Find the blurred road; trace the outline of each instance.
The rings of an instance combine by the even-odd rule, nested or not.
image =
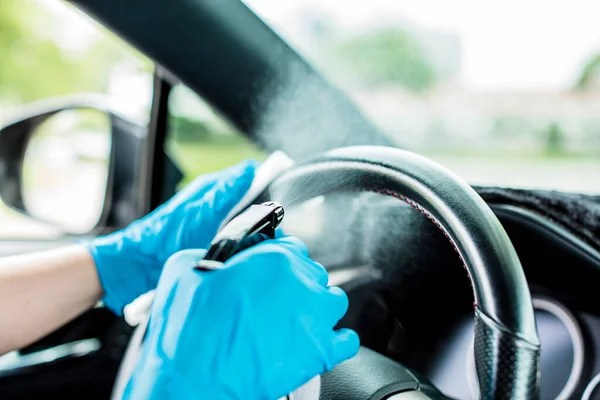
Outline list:
[[[581,193],[600,194],[600,155],[598,159],[556,158],[545,158],[523,159],[498,158],[447,156],[427,155],[432,159],[441,164],[455,173],[471,185],[500,186],[519,188],[556,190]]]

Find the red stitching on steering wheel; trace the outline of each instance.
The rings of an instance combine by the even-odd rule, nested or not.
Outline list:
[[[458,249],[458,247],[453,239],[442,225],[438,222],[436,218],[432,216],[429,212],[419,205],[410,199],[390,190],[382,189],[366,188],[362,190],[365,190],[389,196],[396,198],[406,203],[423,214],[439,228],[450,243],[457,254],[469,279],[472,289],[474,289],[472,280],[465,261]],[[476,302],[476,298],[474,297],[473,307],[475,308],[477,304]]]

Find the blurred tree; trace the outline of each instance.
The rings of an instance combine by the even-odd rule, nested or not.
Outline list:
[[[175,116],[171,115],[169,119],[169,135],[171,139],[180,142],[193,142],[197,141],[202,142],[209,142],[214,141],[214,127],[207,123],[207,121],[203,121],[182,116]]]
[[[434,70],[417,41],[409,34],[400,30],[387,29],[374,32],[356,37],[335,46],[334,51],[342,63],[349,64],[362,83],[369,85],[388,85],[393,84],[402,86],[412,91],[418,92],[426,90],[433,86],[436,79]]]
[[[583,90],[594,88],[592,87],[600,88],[600,54],[597,54],[588,60],[583,69],[576,83],[576,89]]]
[[[446,149],[450,146],[453,141],[450,133],[446,124],[443,119],[439,118],[434,118],[428,122],[425,132],[425,137],[423,141],[422,147],[426,148],[430,150],[442,150]]]
[[[524,137],[533,131],[529,120],[520,116],[504,115],[500,115],[492,118],[491,134],[499,138],[513,138]]]
[[[550,155],[561,155],[564,151],[565,139],[565,135],[563,131],[557,123],[551,123],[545,131],[544,138],[545,136],[546,153]]]
[[[111,35],[108,31],[101,29],[101,34],[91,35],[83,46],[68,46],[61,36],[69,22],[64,15],[48,7],[48,2],[37,0],[0,0],[0,7],[0,93],[0,104],[17,104],[41,99],[53,96],[83,92],[105,92],[112,68],[124,60],[136,59],[144,69],[151,68],[151,64]],[[71,7],[69,4],[58,4],[53,7]]]

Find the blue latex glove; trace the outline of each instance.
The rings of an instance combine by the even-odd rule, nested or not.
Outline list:
[[[220,172],[199,177],[164,204],[145,217],[133,223],[124,229],[86,243],[94,259],[105,295],[103,299],[104,305],[120,316],[123,308],[139,296],[156,287],[162,268],[169,257],[175,253],[184,249],[208,247],[223,220],[234,206],[240,201],[249,188],[253,180],[256,162],[245,162]]]
[[[360,340],[354,331],[345,329],[334,331],[334,327],[347,311],[348,298],[340,288],[327,286],[328,276],[324,268],[308,258],[306,247],[298,239],[287,237],[263,242],[240,253],[226,263],[226,269],[199,273],[191,268],[205,255],[203,250],[180,252],[169,260],[159,283],[141,359],[125,391],[124,399],[164,399],[275,400],[293,391],[314,377],[331,369],[337,364],[357,354]]]

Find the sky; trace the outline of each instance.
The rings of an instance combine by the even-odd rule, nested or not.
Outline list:
[[[458,36],[461,42],[462,54],[462,83],[469,89],[522,91],[535,90],[558,90],[571,87],[587,59],[600,51],[600,24],[597,19],[600,14],[600,0],[506,0],[493,2],[478,0],[359,0],[242,0],[293,44],[300,44],[302,40],[289,22],[296,20],[306,10],[327,14],[336,24],[349,28],[374,27],[382,22],[403,24],[407,21],[420,28],[446,31]],[[53,8],[72,22],[65,34],[72,36],[72,45],[80,44],[95,32],[95,27],[54,0],[38,0]]]
[[[373,26],[384,20],[388,23],[394,19],[401,21],[407,20],[423,28],[449,31],[459,36],[463,50],[462,68],[462,82],[469,88],[487,90],[552,90],[563,89],[572,85],[585,62],[591,55],[600,51],[600,0],[506,0],[493,2],[478,0],[366,0],[244,0],[248,5],[267,21],[273,23],[281,34],[294,43],[294,32],[289,31],[287,22],[294,18],[302,8],[326,12],[339,23],[354,26]]]
[[[493,2],[481,0],[359,0],[242,0],[285,38],[301,50],[307,43],[300,36],[297,22],[306,11],[325,14],[332,22],[349,30],[373,29],[382,24],[409,24],[425,30],[445,31],[458,37],[461,45],[461,84],[466,90],[523,92],[532,91],[557,91],[572,87],[586,60],[600,51],[600,25],[597,20],[600,13],[600,0],[506,0]],[[147,102],[151,95],[150,77],[141,75],[135,68],[123,67],[112,81],[107,96],[123,113],[137,119],[146,116]],[[57,32],[57,42],[66,47],[84,46],[99,33],[97,25],[59,0],[34,0],[53,10],[59,18],[64,18],[63,29]]]

